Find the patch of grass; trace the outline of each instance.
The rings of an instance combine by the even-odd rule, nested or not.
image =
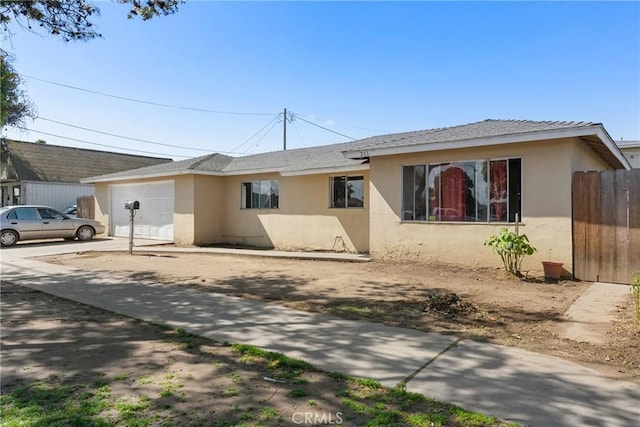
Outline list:
[[[275,408],[269,407],[264,407],[260,410],[259,419],[261,420],[268,421],[266,420],[271,420],[277,417],[278,416],[278,412]]]
[[[365,427],[387,427],[397,425],[401,422],[402,418],[401,414],[396,411],[378,411],[372,418],[366,422]]]
[[[109,392],[107,386],[103,389],[87,391],[84,385],[69,385],[57,383],[34,382],[12,390],[4,390],[0,400],[2,407],[2,426],[49,426],[60,427],[68,425],[106,427],[112,425],[108,419],[99,415],[108,405]]]
[[[497,418],[473,412],[468,411],[458,407],[454,407],[451,411],[456,421],[466,426],[473,427],[477,427],[494,424],[498,421]]]
[[[227,377],[233,382],[231,383],[239,384],[237,383],[242,383],[242,378],[237,372],[233,371],[227,374]]]
[[[355,380],[358,385],[370,388],[371,389],[379,389],[383,386],[379,382],[373,379],[367,378],[357,378]]]
[[[445,415],[438,413],[413,413],[415,414],[410,414],[406,417],[406,421],[408,422],[411,427],[441,427],[447,424],[447,418]]]
[[[150,400],[148,397],[126,396],[127,397],[122,397],[117,400],[115,407],[120,413],[125,413],[138,412],[147,409],[151,406]]]
[[[307,405],[310,406],[316,406],[317,404],[316,400],[310,399],[307,401]]]
[[[142,375],[136,379],[136,381],[137,383],[142,385],[147,384],[152,384],[153,382],[149,375]]]
[[[281,353],[264,350],[251,345],[241,344],[233,344],[233,349],[245,357],[244,362],[248,361],[247,357],[265,361],[270,370],[281,372],[281,376],[295,377],[306,371],[314,370],[313,366],[307,362],[289,357]]]
[[[342,404],[353,410],[354,412],[359,413],[366,414],[370,412],[372,410],[366,404],[362,403],[359,402],[350,398],[346,397],[342,399]]]
[[[287,395],[288,397],[299,398],[305,397],[309,396],[309,393],[305,390],[301,388],[293,388]]]
[[[228,388],[225,395],[227,397],[233,397],[238,396],[241,394],[239,390],[234,388]]]
[[[399,426],[422,427],[440,427],[450,425],[469,427],[502,427],[513,425],[504,423],[496,418],[464,410],[454,405],[435,401],[417,393],[408,392],[404,385],[388,389],[375,380],[366,378],[351,378],[344,382],[344,388],[335,394],[347,409],[342,414],[342,419],[361,425],[373,427]]]
[[[329,372],[327,375],[331,378],[332,378],[339,381],[347,381],[353,378],[349,376],[342,373],[336,372]]]
[[[169,397],[175,395],[175,393],[178,389],[183,387],[183,384],[175,382],[169,381],[168,381],[160,383],[161,387],[158,391],[160,396],[163,397]],[[169,376],[167,377],[174,378],[173,376]]]
[[[129,379],[131,374],[123,373],[114,376],[114,381],[125,381]]]
[[[348,314],[353,314],[361,316],[368,316],[372,314],[372,310],[368,307],[364,307],[355,305],[346,305],[342,304],[344,305],[340,305],[333,307],[331,307],[328,311],[338,315],[343,314],[341,315]]]

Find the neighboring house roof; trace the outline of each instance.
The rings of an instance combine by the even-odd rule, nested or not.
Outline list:
[[[618,140],[620,141],[616,141],[616,145],[622,149],[629,149],[640,148],[640,140]]]
[[[82,179],[92,176],[139,168],[145,166],[155,165],[172,162],[172,159],[140,156],[52,145],[8,140],[2,140],[2,171],[0,177],[3,181],[38,181],[68,183],[80,183]]]
[[[458,148],[569,137],[579,137],[614,167],[629,168],[627,161],[601,124],[588,122],[507,120],[486,120],[479,122],[451,127],[376,136],[352,142],[322,146],[258,154],[236,158],[217,154],[213,154],[168,165],[160,165],[136,170],[89,178],[85,182],[96,182],[166,176],[192,173],[218,175],[252,174],[262,172],[278,172],[284,175],[320,173],[326,171],[351,171],[368,169],[368,157],[373,156],[406,153],[439,149]]]

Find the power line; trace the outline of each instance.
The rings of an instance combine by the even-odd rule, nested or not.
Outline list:
[[[278,122],[276,121],[274,121],[270,128],[260,137],[256,143],[252,148],[253,149],[257,148],[259,145],[270,132],[271,132]]]
[[[153,102],[115,95],[74,86],[56,82],[27,75],[23,75],[23,76],[37,81],[85,92],[117,99],[144,104],[176,109],[211,113],[237,115],[252,115],[256,116],[263,115],[272,115],[276,113],[245,112],[227,111],[180,106]]]
[[[173,155],[169,155],[161,153],[125,148],[92,142],[84,140],[58,135],[36,130],[23,127],[18,127],[21,131],[33,132],[46,135],[68,140],[79,142],[92,145],[118,149],[126,151],[157,155],[160,156],[166,156],[184,158],[190,158],[190,156]]]
[[[305,148],[307,147],[299,131],[295,122],[295,120],[293,120],[292,123],[297,134],[302,144]]]
[[[348,124],[340,122],[334,122],[335,125],[347,127],[357,129],[370,131],[375,132],[379,134],[386,134],[391,133],[388,131],[363,127]]]
[[[193,150],[207,152],[210,154],[211,150],[187,147],[156,142],[152,141],[119,135],[97,130],[83,127],[62,122],[42,117],[38,117],[37,120],[42,120],[50,122],[59,124],[65,126],[105,135],[134,141],[157,145],[171,147],[176,148]]]
[[[355,141],[358,139],[343,134],[327,128],[307,120],[303,118],[299,115],[294,113],[290,113],[292,117],[294,117],[314,126],[315,126],[324,130],[341,136]]]
[[[263,130],[268,126],[275,121],[280,117],[281,113],[278,113],[265,125],[254,134],[247,139],[243,142],[231,150],[230,153],[233,153],[248,142],[259,134]],[[243,154],[247,154],[249,153],[245,153]]]

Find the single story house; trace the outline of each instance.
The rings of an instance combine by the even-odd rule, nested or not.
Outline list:
[[[37,143],[1,139],[0,144],[0,158],[1,170],[0,174],[1,206],[24,204],[38,204],[50,206],[61,210],[76,203],[77,197],[94,195],[94,185],[80,182],[80,180],[98,174],[105,174],[170,162],[172,159],[131,155]]]
[[[128,236],[128,212],[124,208],[125,200],[139,200],[141,205],[136,217],[135,236],[171,240],[180,246],[226,243],[291,250],[341,250],[370,253],[372,257],[440,261],[469,265],[500,265],[500,261],[483,242],[504,227],[512,228],[518,220],[520,232],[526,233],[538,251],[532,258],[532,269],[552,251],[552,257],[571,271],[572,255],[572,176],[575,171],[630,169],[629,163],[601,123],[509,120],[487,120],[451,127],[377,136],[347,143],[235,157],[216,154],[86,179],[96,187],[96,218],[107,225],[111,235]]]

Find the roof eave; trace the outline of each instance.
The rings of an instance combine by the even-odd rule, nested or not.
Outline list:
[[[500,135],[488,137],[426,143],[395,147],[367,148],[343,152],[346,158],[354,159],[421,152],[486,146],[537,141],[538,140],[544,140],[583,136],[596,135],[602,131],[602,126],[598,124],[577,128],[559,129],[543,131],[529,132],[517,134]]]
[[[326,174],[337,173],[356,172],[369,170],[370,166],[367,162],[355,165],[350,165],[335,167],[314,168],[297,170],[292,170],[280,172],[282,176],[294,176],[307,175]]]
[[[605,146],[612,155],[620,164],[624,169],[629,170],[632,168],[630,162],[622,152],[620,148],[613,140],[604,127],[600,125],[596,134],[596,135]],[[616,164],[612,164],[613,168],[618,168]]]
[[[181,170],[179,171],[163,172],[143,174],[138,174],[114,177],[106,176],[91,177],[79,181],[82,183],[96,183],[120,181],[124,181],[155,178],[161,178],[192,174],[197,175],[221,176],[225,173],[214,171]]]

